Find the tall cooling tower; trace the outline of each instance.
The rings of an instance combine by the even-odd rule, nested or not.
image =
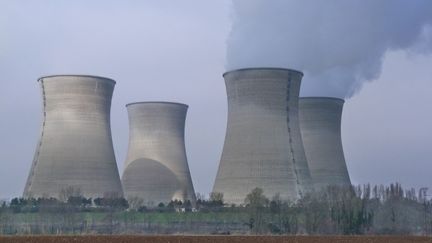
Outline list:
[[[299,105],[300,125],[304,147],[308,163],[312,178],[317,189],[321,189],[330,185],[343,186],[350,186],[351,184],[345,161],[341,138],[341,119],[344,100],[336,98],[320,97],[306,97],[300,98]]]
[[[298,99],[302,73],[294,70],[274,68],[251,68],[231,71],[224,74],[228,100],[228,122],[224,147],[213,191],[223,193],[225,202],[237,204],[242,204],[247,194],[257,187],[263,189],[265,195],[270,198],[279,193],[282,199],[294,201],[313,188],[301,138],[298,119]]]
[[[24,191],[24,197],[59,197],[60,191],[71,187],[80,191],[86,197],[102,197],[107,194],[122,196],[122,189],[114,153],[110,127],[110,109],[113,90],[115,85],[115,81],[100,77],[76,75],[60,75],[43,77],[38,80],[42,91],[43,105],[43,119],[41,133],[28,179]]]
[[[127,105],[130,129],[129,140],[129,147],[122,179],[124,191],[127,198],[135,197],[143,199],[147,205],[156,205],[161,202],[166,203],[176,199],[184,202],[188,200],[195,205],[195,195],[187,160],[185,146],[184,136],[185,122],[188,106],[180,103],[162,102],[141,102]]]

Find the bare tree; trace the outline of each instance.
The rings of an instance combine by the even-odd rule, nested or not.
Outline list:
[[[81,188],[72,186],[68,186],[70,187],[62,188],[59,193],[59,197],[60,201],[65,202],[66,202],[72,197],[82,197],[82,195]]]
[[[211,192],[209,197],[211,202],[216,202],[222,204],[223,204],[224,200],[224,196],[223,193],[219,192]]]
[[[135,211],[136,211],[144,205],[144,200],[142,198],[138,197],[129,197],[127,200],[129,205],[129,209]]]
[[[250,193],[246,195],[245,202],[246,206],[249,210],[249,222],[245,223],[249,226],[253,233],[262,233],[266,230],[264,217],[265,215],[265,207],[268,206],[269,200],[265,196],[261,188],[254,188]]]
[[[205,194],[199,193],[200,192],[196,193],[196,200],[199,201],[197,200],[204,201],[206,200],[206,198]]]

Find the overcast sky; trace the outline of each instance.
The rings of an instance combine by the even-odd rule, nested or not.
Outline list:
[[[41,118],[41,97],[37,77],[54,74],[86,74],[110,77],[117,81],[112,104],[112,131],[118,166],[121,174],[127,150],[128,124],[125,103],[154,100],[182,102],[189,105],[186,129],[186,143],[190,167],[196,192],[207,193],[211,191],[219,162],[225,134],[227,105],[225,88],[222,76],[226,66],[226,44],[230,32],[232,11],[231,0],[192,0],[176,1],[160,0],[138,1],[68,1],[64,0],[40,1],[0,0],[0,134],[0,199],[21,196],[30,167],[39,133]],[[406,187],[432,187],[432,59],[430,55],[399,51],[385,53],[381,74],[376,80],[366,83],[360,92],[345,102],[342,128],[344,149],[350,175],[354,184],[400,182]]]

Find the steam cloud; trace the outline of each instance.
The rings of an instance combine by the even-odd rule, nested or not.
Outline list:
[[[349,98],[359,90],[364,82],[376,79],[380,75],[383,57],[387,51],[398,50],[404,50],[423,53],[431,51],[432,37],[432,1],[428,0],[328,0],[324,1],[312,0],[233,0],[232,29],[227,42],[227,70],[251,67],[277,67],[297,69],[304,72],[305,76],[303,80],[302,91],[302,96],[328,96],[344,98]]]

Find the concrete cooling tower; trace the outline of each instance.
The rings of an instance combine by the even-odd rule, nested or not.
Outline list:
[[[298,99],[302,73],[294,70],[274,68],[251,68],[231,71],[224,74],[228,100],[228,121],[224,147],[213,191],[223,193],[225,202],[242,205],[247,194],[257,187],[263,189],[265,195],[271,199],[278,192],[283,200],[295,200],[313,188],[301,138],[298,119]]]
[[[43,101],[43,118],[40,137],[24,192],[24,197],[53,197],[58,198],[61,191],[71,187],[76,190],[80,190],[83,196],[92,198],[101,197],[107,194],[122,196],[122,189],[114,153],[110,127],[110,107],[115,81],[100,77],[76,75],[60,75],[43,77],[38,80],[41,88]]]
[[[338,98],[318,97],[306,97],[300,98],[299,105],[299,111],[300,125],[304,147],[309,167],[316,189],[322,189],[330,185],[343,186],[350,186],[351,184],[345,161],[341,138],[341,119],[344,101]]]
[[[188,106],[180,103],[160,102],[141,102],[127,105],[130,129],[129,138],[129,147],[125,167],[122,178],[123,186],[126,198],[141,198],[148,206],[157,206],[160,202],[167,203],[176,199],[184,202],[189,200],[194,206],[195,202],[195,195],[187,160],[185,147],[184,134],[186,114]]]

